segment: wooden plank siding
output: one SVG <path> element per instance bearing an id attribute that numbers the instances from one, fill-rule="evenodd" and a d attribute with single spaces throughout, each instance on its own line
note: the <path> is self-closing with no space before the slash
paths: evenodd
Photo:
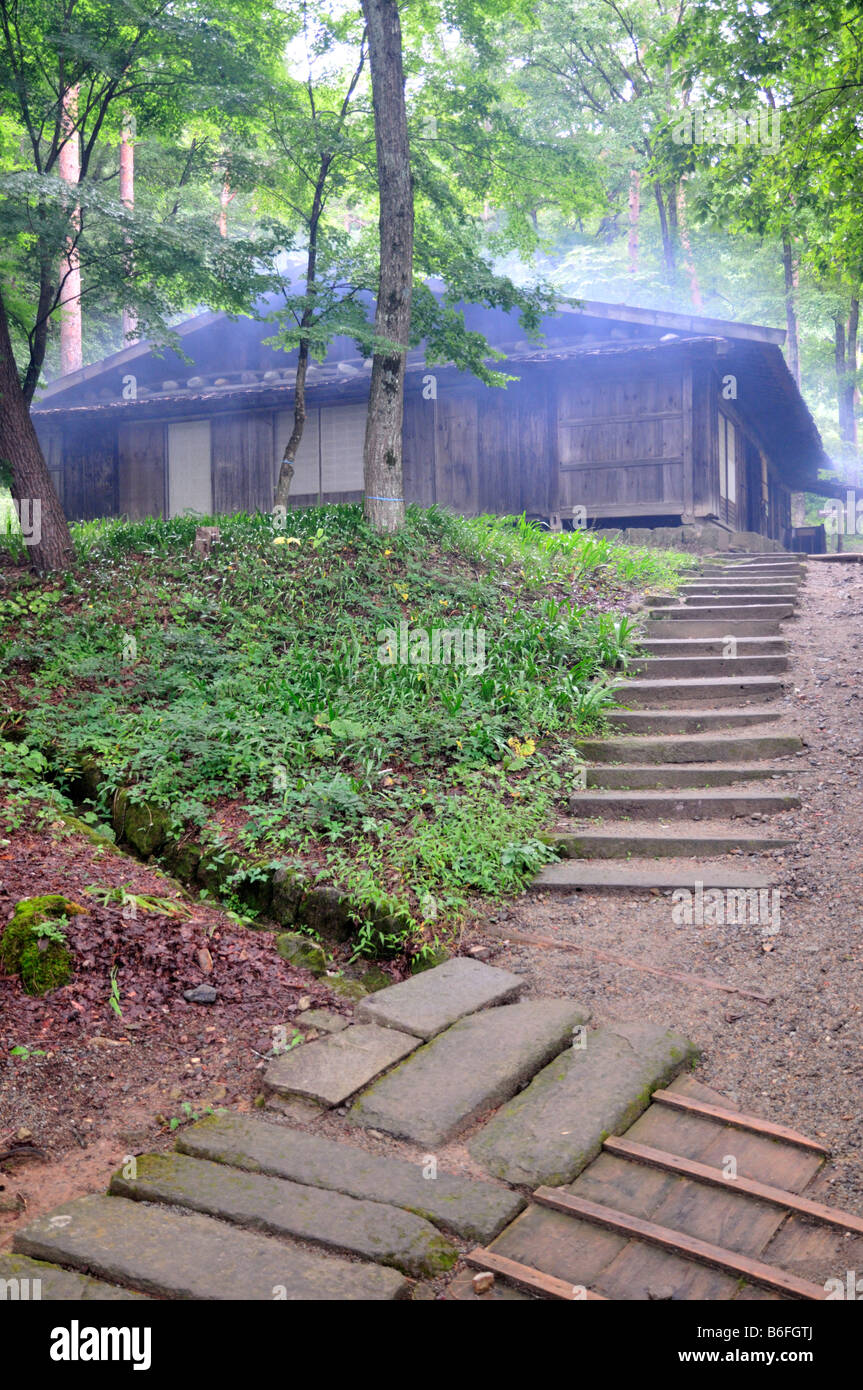
<path id="1" fill-rule="evenodd" d="M 64 510 L 70 520 L 88 520 L 104 516 L 116 516 L 118 508 L 117 486 L 118 482 L 116 429 L 95 433 L 90 425 L 77 424 L 69 427 L 63 441 L 62 460 Z"/>
<path id="2" fill-rule="evenodd" d="M 576 378 L 560 382 L 557 398 L 557 428 L 560 481 L 559 508 L 565 517 L 573 507 L 584 506 L 589 517 L 683 514 L 689 489 L 684 477 L 685 458 L 692 469 L 691 429 L 686 425 L 685 370 L 678 363 L 661 369 L 641 367 L 634 378 L 616 366 L 597 369 L 593 366 L 579 371 Z"/>
<path id="3" fill-rule="evenodd" d="M 160 517 L 165 515 L 166 489 L 166 425 L 162 422 L 135 422 L 119 425 L 117 433 L 118 513 L 134 520 L 146 517 Z"/>
<path id="4" fill-rule="evenodd" d="M 272 412 L 237 413 L 212 416 L 212 466 L 213 508 L 215 513 L 271 511 L 273 503 L 273 429 Z"/>

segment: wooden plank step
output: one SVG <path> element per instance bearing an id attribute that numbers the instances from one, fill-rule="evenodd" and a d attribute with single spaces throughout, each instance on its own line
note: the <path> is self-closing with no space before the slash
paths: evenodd
<path id="1" fill-rule="evenodd" d="M 730 634 L 712 638 L 682 637 L 644 639 L 640 644 L 640 650 L 651 655 L 662 656 L 721 656 L 727 651 Z M 735 638 L 737 654 L 741 656 L 762 655 L 787 655 L 788 643 L 785 637 L 777 636 Z"/>
<path id="2" fill-rule="evenodd" d="M 688 617 L 676 619 L 672 627 L 667 621 L 646 617 L 641 624 L 641 632 L 648 638 L 671 638 L 675 640 L 686 638 L 715 638 L 725 641 L 730 635 L 741 639 L 776 636 L 780 634 L 780 619 L 738 619 L 730 620 L 695 618 L 686 610 Z"/>
<path id="3" fill-rule="evenodd" d="M 654 1091 L 653 1101 L 709 1118 L 724 1124 L 793 1144 L 819 1154 L 826 1156 L 829 1151 L 824 1145 L 785 1126 L 757 1117 L 749 1116 L 728 1108 L 708 1103 L 665 1089 Z"/>
<path id="4" fill-rule="evenodd" d="M 774 675 L 788 670 L 788 656 L 783 654 L 747 655 L 730 656 L 719 653 L 704 655 L 691 655 L 678 653 L 641 656 L 634 659 L 628 671 L 649 679 L 668 678 L 694 678 Z"/>
<path id="5" fill-rule="evenodd" d="M 770 603 L 760 601 L 749 603 L 714 603 L 708 606 L 689 605 L 683 606 L 655 607 L 646 610 L 648 619 L 662 622 L 691 621 L 697 617 L 700 621 L 765 620 L 781 620 L 790 617 L 794 611 L 794 605 L 783 601 Z"/>
<path id="6" fill-rule="evenodd" d="M 692 1237 L 653 1222 L 619 1212 L 612 1208 L 580 1198 L 555 1188 L 539 1187 L 534 1194 L 534 1201 L 538 1204 L 595 1224 L 619 1234 L 649 1243 L 693 1261 L 740 1277 L 792 1298 L 820 1302 L 827 1297 L 824 1289 L 756 1259 Z"/>
<path id="7" fill-rule="evenodd" d="M 731 1179 L 720 1169 L 630 1140 L 612 1136 L 604 1141 L 603 1148 L 613 1155 L 717 1187 L 732 1193 L 740 1193 L 857 1234 L 863 1234 L 863 1217 L 815 1202 L 805 1197 L 740 1175 Z"/>
<path id="8" fill-rule="evenodd" d="M 518 1286 L 545 1298 L 568 1301 L 606 1301 L 604 1296 L 578 1285 L 574 1285 L 482 1247 L 477 1247 L 462 1257 L 467 1264 L 480 1271 L 488 1271 L 501 1276 Z"/>

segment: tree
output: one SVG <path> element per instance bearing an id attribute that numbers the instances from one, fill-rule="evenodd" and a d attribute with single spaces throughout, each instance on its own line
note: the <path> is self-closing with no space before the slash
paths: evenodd
<path id="1" fill-rule="evenodd" d="M 364 515 L 378 531 L 389 532 L 399 529 L 405 517 L 402 459 L 403 392 L 407 350 L 410 335 L 413 268 L 414 212 L 399 14 L 396 0 L 362 0 L 367 25 L 373 96 L 379 198 L 380 272 L 375 319 L 375 341 L 364 448 Z"/>
<path id="2" fill-rule="evenodd" d="M 170 340 L 170 317 L 190 305 L 203 302 L 240 311 L 268 280 L 261 268 L 271 247 L 262 239 L 223 240 L 202 187 L 213 179 L 207 138 L 189 132 L 196 126 L 211 129 L 218 114 L 242 105 L 241 94 L 280 50 L 279 13 L 250 3 L 239 18 L 227 0 L 118 0 L 109 7 L 97 0 L 39 0 L 38 15 L 24 14 L 16 0 L 0 0 L 0 101 L 4 113 L 0 130 L 0 283 L 3 410 L 0 414 L 0 456 L 17 503 L 41 502 L 43 535 L 30 554 L 37 568 L 62 568 L 71 561 L 72 549 L 67 526 L 27 414 L 51 345 L 52 331 L 72 273 L 80 274 L 82 304 L 94 303 L 102 316 L 131 310 L 148 336 Z M 146 137 L 139 146 L 138 188 L 134 209 L 115 193 L 121 126 L 131 110 Z M 76 187 L 58 177 L 71 141 L 80 151 Z"/>

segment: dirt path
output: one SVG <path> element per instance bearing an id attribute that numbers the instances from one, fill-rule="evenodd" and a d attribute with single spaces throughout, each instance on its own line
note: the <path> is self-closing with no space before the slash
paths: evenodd
<path id="1" fill-rule="evenodd" d="M 834 1154 L 827 1200 L 863 1212 L 863 953 L 861 949 L 863 864 L 860 830 L 863 814 L 863 574 L 857 566 L 810 564 L 797 615 L 782 626 L 792 658 L 778 731 L 799 733 L 804 750 L 787 761 L 789 777 L 769 785 L 801 795 L 802 809 L 770 818 L 769 831 L 790 835 L 794 846 L 769 857 L 781 885 L 781 925 L 767 952 L 757 926 L 675 925 L 671 893 L 592 892 L 525 897 L 488 920 L 490 930 L 472 938 L 493 945 L 491 961 L 528 975 L 531 994 L 568 995 L 591 1003 L 595 1024 L 647 1018 L 682 1030 L 702 1049 L 697 1077 L 748 1110 L 823 1138 Z M 770 1005 L 597 961 L 590 955 L 514 944 L 498 947 L 495 936 L 509 932 L 546 936 L 772 995 Z M 731 823 L 746 831 L 756 829 L 750 819 Z"/>

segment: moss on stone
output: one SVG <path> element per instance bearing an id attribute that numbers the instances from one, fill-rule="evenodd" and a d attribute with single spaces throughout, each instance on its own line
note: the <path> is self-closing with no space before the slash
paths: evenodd
<path id="1" fill-rule="evenodd" d="M 154 854 L 166 843 L 173 821 L 172 814 L 167 808 L 131 800 L 128 789 L 120 789 L 115 796 L 112 816 L 113 826 L 118 839 L 126 839 L 144 858 Z"/>
<path id="2" fill-rule="evenodd" d="M 281 956 L 295 966 L 307 969 L 317 976 L 323 975 L 326 969 L 326 956 L 324 950 L 313 941 L 296 933 L 284 932 L 276 935 L 276 949 Z"/>
<path id="3" fill-rule="evenodd" d="M 19 901 L 12 918 L 0 940 L 0 966 L 6 973 L 18 973 L 27 994 L 40 996 L 69 982 L 73 972 L 74 958 L 65 940 L 40 934 L 39 925 L 60 919 L 66 921 L 71 916 L 85 912 L 84 908 L 59 894 L 49 894 Z"/>

